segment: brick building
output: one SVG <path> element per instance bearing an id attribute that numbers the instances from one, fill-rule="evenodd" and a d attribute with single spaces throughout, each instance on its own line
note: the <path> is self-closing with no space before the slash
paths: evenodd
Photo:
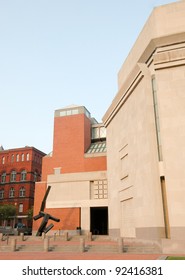
<path id="1" fill-rule="evenodd" d="M 54 223 L 54 230 L 66 230 L 74 231 L 77 227 L 81 227 L 83 231 L 87 231 L 91 230 L 94 234 L 108 234 L 108 201 L 106 167 L 106 133 L 103 124 L 99 124 L 90 114 L 86 108 L 82 106 L 71 106 L 55 111 L 54 126 L 53 152 L 43 158 L 42 173 L 42 181 L 36 183 L 34 210 L 34 215 L 38 214 L 47 186 L 51 185 L 51 189 L 47 199 L 45 212 L 60 219 L 60 223 Z M 33 225 L 33 230 L 37 230 L 41 220 L 36 220 Z"/>
<path id="2" fill-rule="evenodd" d="M 28 210 L 33 207 L 34 199 L 35 182 L 41 180 L 41 173 L 42 159 L 45 154 L 33 147 L 25 146 L 27 147 L 6 150 L 5 151 L 1 145 L 0 152 L 0 205 L 9 204 L 16 206 L 16 217 L 13 217 L 7 221 L 6 220 L 6 224 L 14 227 L 18 222 L 30 226 L 31 221 L 28 221 Z M 0 220 L 1 226 L 5 222 Z"/>

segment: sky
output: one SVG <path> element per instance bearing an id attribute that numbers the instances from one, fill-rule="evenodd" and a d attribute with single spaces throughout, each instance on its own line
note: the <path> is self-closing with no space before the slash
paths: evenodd
<path id="1" fill-rule="evenodd" d="M 0 144 L 6 149 L 18 148 L 26 146 L 32 146 L 46 153 L 52 152 L 53 138 L 54 111 L 72 104 L 85 106 L 100 123 L 102 118 L 117 92 L 117 75 L 122 65 L 154 7 L 178 1 L 162 0 L 95 0 L 91 1 L 81 0 L 0 0 Z"/>

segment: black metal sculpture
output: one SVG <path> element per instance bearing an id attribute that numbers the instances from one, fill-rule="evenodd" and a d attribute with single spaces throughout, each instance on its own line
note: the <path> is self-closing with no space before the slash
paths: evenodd
<path id="1" fill-rule="evenodd" d="M 47 226 L 47 224 L 49 220 L 49 219 L 59 223 L 60 219 L 54 217 L 49 214 L 44 212 L 45 205 L 47 197 L 51 188 L 51 186 L 48 186 L 47 190 L 46 191 L 45 195 L 43 199 L 39 213 L 39 214 L 33 217 L 34 220 L 39 220 L 37 219 L 43 218 L 39 228 L 37 232 L 36 236 L 42 236 L 42 233 L 46 233 L 52 228 L 53 228 L 54 225 L 51 222 L 51 224 Z"/>

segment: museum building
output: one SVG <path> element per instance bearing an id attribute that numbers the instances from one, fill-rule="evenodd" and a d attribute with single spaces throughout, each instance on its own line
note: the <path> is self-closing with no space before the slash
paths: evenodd
<path id="1" fill-rule="evenodd" d="M 185 0 L 154 8 L 118 74 L 118 91 L 103 118 L 103 124 L 99 124 L 92 118 L 86 108 L 82 106 L 74 106 L 55 111 L 53 147 L 52 153 L 43 158 L 42 181 L 36 184 L 36 192 L 34 213 L 37 214 L 48 185 L 52 186 L 47 200 L 45 211 L 61 219 L 60 223 L 55 223 L 54 230 L 74 230 L 79 227 L 84 231 L 90 231 L 94 234 L 108 234 L 113 237 L 162 240 L 164 247 L 169 245 L 165 240 L 170 240 L 173 247 L 173 240 L 185 240 L 185 174 L 184 170 L 185 154 L 185 16 Z M 38 228 L 40 221 L 35 221 L 34 226 L 35 230 Z"/>
<path id="2" fill-rule="evenodd" d="M 109 216 L 109 234 L 119 236 L 135 238 L 185 240 L 185 174 L 184 170 L 185 154 L 185 29 L 185 2 L 181 1 L 155 8 L 151 14 L 118 74 L 118 92 L 103 118 L 107 134 L 107 174 L 109 197 L 109 213 L 116 213 Z"/>
<path id="3" fill-rule="evenodd" d="M 68 231 L 76 233 L 77 228 L 82 230 L 82 232 L 90 231 L 94 234 L 108 234 L 108 193 L 106 163 L 106 131 L 103 125 L 98 123 L 91 115 L 89 111 L 83 106 L 74 106 L 76 105 L 60 109 L 55 111 L 54 122 L 53 151 L 43 158 L 42 171 L 42 181 L 36 184 L 34 211 L 34 216 L 39 213 L 43 198 L 48 186 L 52 186 L 47 198 L 45 212 L 61 220 L 54 224 L 53 230 L 58 231 Z M 40 219 L 34 222 L 33 230 L 37 231 L 41 221 Z"/>

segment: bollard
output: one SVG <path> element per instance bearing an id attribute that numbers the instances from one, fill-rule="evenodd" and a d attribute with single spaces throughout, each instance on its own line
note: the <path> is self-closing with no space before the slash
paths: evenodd
<path id="1" fill-rule="evenodd" d="M 118 239 L 118 251 L 119 253 L 123 253 L 123 238 L 121 237 L 119 238 Z"/>
<path id="2" fill-rule="evenodd" d="M 85 252 L 85 239 L 84 238 L 80 238 L 80 252 Z"/>
<path id="3" fill-rule="evenodd" d="M 24 241 L 24 233 L 20 233 L 20 240 L 23 241 Z"/>
<path id="4" fill-rule="evenodd" d="M 17 240 L 15 239 L 11 239 L 11 250 L 12 252 L 16 251 L 16 246 Z"/>
<path id="5" fill-rule="evenodd" d="M 68 232 L 64 232 L 64 240 L 67 241 L 69 240 L 68 236 Z"/>
<path id="6" fill-rule="evenodd" d="M 0 233 L 0 240 L 3 241 L 3 233 Z"/>
<path id="7" fill-rule="evenodd" d="M 44 251 L 47 252 L 49 251 L 49 238 L 47 237 L 48 238 L 44 238 Z"/>
<path id="8" fill-rule="evenodd" d="M 88 232 L 88 241 L 92 241 L 92 232 Z"/>
<path id="9" fill-rule="evenodd" d="M 6 235 L 6 243 L 8 246 L 9 240 L 9 235 Z"/>

